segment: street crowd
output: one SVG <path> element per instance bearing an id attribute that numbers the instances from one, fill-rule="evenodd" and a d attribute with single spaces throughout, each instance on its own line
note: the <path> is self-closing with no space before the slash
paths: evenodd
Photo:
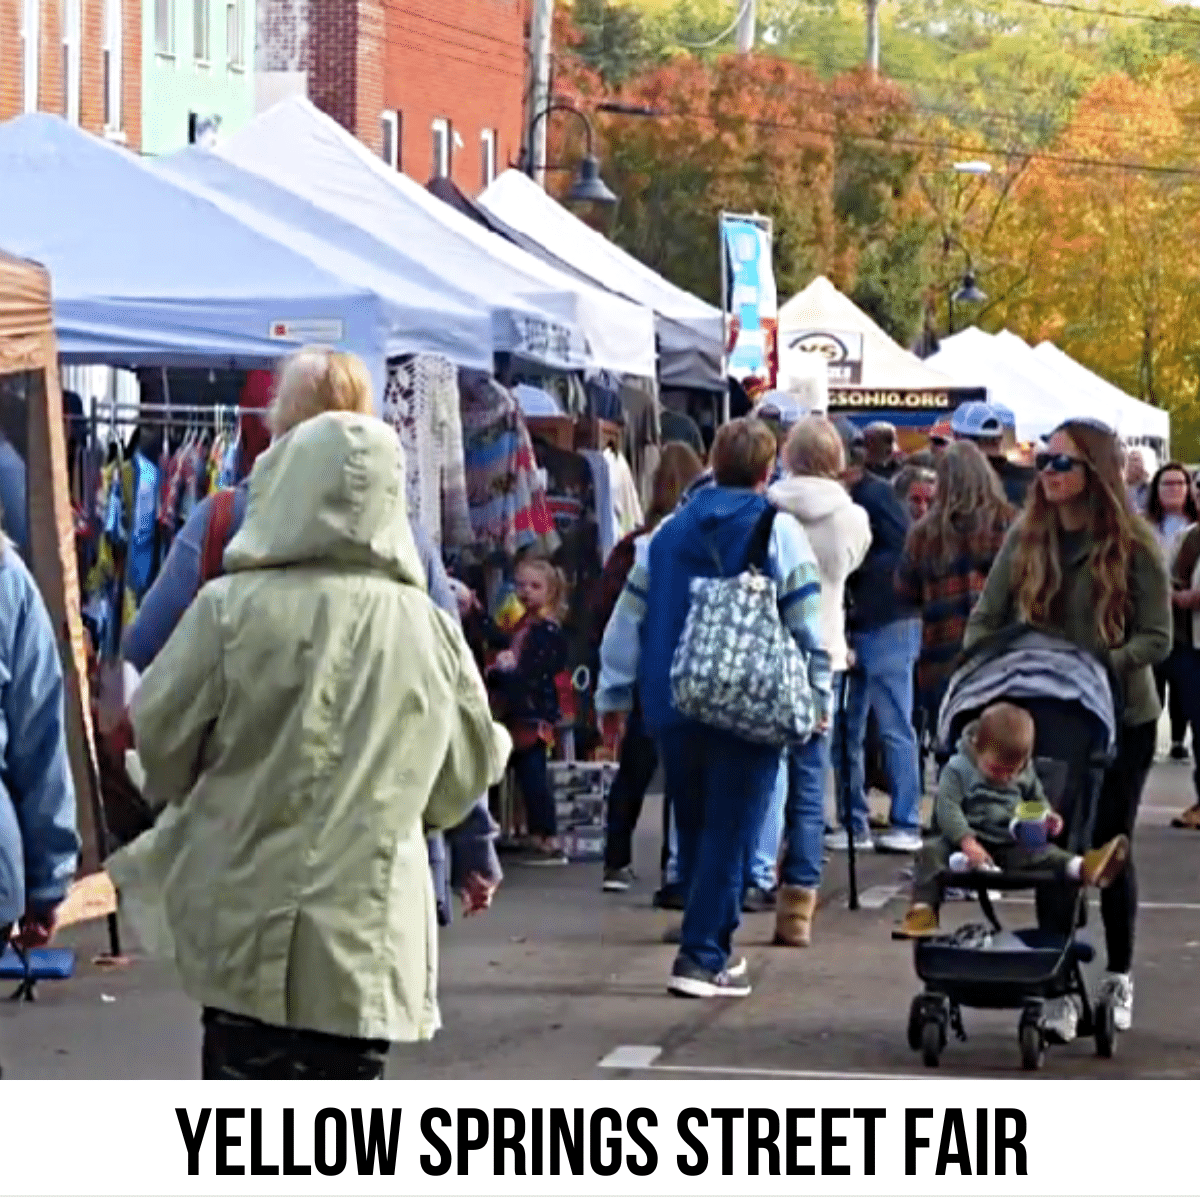
<path id="1" fill-rule="evenodd" d="M 926 756 L 939 705 L 963 652 L 1017 623 L 1054 633 L 1099 656 L 1120 684 L 1122 732 L 1100 796 L 1091 850 L 1054 857 L 1063 872 L 1099 889 L 1108 963 L 1103 989 L 1123 1029 L 1132 1024 L 1136 877 L 1129 849 L 1164 695 L 1170 695 L 1176 757 L 1200 702 L 1200 516 L 1189 471 L 1167 462 L 1149 478 L 1143 454 L 1091 419 L 1069 420 L 1020 462 L 1010 413 L 993 404 L 969 402 L 931 428 L 926 449 L 902 455 L 895 427 L 797 412 L 775 395 L 718 429 L 706 460 L 680 442 L 664 445 L 645 526 L 618 543 L 595 590 L 596 710 L 618 770 L 609 796 L 603 888 L 621 892 L 632 884 L 632 833 L 660 764 L 669 818 L 657 904 L 683 912 L 667 988 L 681 997 L 747 996 L 752 982 L 733 941 L 744 908 L 776 912 L 775 944 L 800 949 L 812 942 L 825 856 L 849 849 L 919 856 L 905 934 L 921 938 L 938 929 L 937 869 L 956 851 L 977 867 L 1000 855 L 1008 818 L 1032 799 L 1029 718 L 995 705 L 964 738 L 940 785 L 932 838 L 923 827 Z M 395 432 L 374 417 L 370 376 L 353 356 L 311 348 L 289 358 L 279 372 L 265 440 L 247 484 L 198 506 L 125 641 L 125 654 L 142 673 L 127 727 L 159 818 L 106 864 L 124 907 L 157 914 L 140 932 L 169 946 L 187 992 L 202 1008 L 206 1078 L 378 1078 L 390 1044 L 430 1038 L 437 1029 L 437 927 L 457 891 L 468 914 L 488 908 L 501 878 L 487 796 L 511 764 L 522 794 L 530 837 L 521 861 L 550 868 L 564 862 L 547 768 L 548 733 L 558 718 L 564 579 L 546 559 L 527 556 L 515 570 L 521 619 L 502 636 L 414 530 L 406 509 L 403 460 Z M 10 548 L 0 561 L 0 665 L 4 672 L 0 919 L 24 950 L 47 942 L 75 869 L 77 844 L 55 636 L 31 576 Z M 867 786 L 876 781 L 891 800 L 887 827 L 873 826 Z M 852 821 L 826 827 L 831 771 Z M 1176 824 L 1200 829 L 1200 794 Z"/>

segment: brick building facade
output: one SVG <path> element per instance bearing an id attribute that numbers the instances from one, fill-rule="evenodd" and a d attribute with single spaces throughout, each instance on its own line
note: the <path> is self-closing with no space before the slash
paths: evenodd
<path id="1" fill-rule="evenodd" d="M 424 184 L 433 174 L 449 174 L 467 193 L 477 194 L 495 174 L 517 161 L 521 146 L 526 74 L 526 34 L 529 0 L 297 0 L 259 0 L 257 63 L 260 105 L 298 90 L 402 171 Z"/>
<path id="2" fill-rule="evenodd" d="M 141 147 L 142 45 L 142 0 L 0 0 L 0 121 L 34 109 L 66 116 L 97 135 L 108 131 L 135 151 Z M 26 43 L 27 26 L 35 26 L 36 53 Z M 36 81 L 36 92 L 27 82 L 27 65 Z M 68 78 L 76 82 L 68 91 Z"/>

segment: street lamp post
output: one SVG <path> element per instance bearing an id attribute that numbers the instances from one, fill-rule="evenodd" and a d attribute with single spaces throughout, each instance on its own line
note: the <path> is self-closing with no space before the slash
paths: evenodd
<path id="1" fill-rule="evenodd" d="M 583 111 L 564 101 L 554 101 L 534 116 L 530 124 L 528 138 L 529 152 L 525 172 L 532 178 L 536 178 L 539 165 L 536 161 L 536 135 L 538 123 L 554 112 L 568 112 L 579 118 L 584 126 L 586 138 L 586 149 L 573 182 L 567 194 L 568 201 L 579 203 L 587 202 L 611 205 L 617 203 L 617 197 L 601 178 L 599 161 L 594 152 L 594 131 L 591 121 Z"/>

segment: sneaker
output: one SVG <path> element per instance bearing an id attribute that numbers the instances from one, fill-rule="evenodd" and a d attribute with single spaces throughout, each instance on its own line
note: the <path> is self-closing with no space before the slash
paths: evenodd
<path id="1" fill-rule="evenodd" d="M 742 903 L 742 911 L 748 913 L 774 912 L 777 904 L 777 893 L 775 888 L 767 889 L 757 886 L 750 886 L 745 891 Z"/>
<path id="2" fill-rule="evenodd" d="M 894 930 L 892 935 L 894 940 L 914 940 L 932 937 L 940 933 L 938 914 L 929 904 L 912 904 L 899 926 Z"/>
<path id="3" fill-rule="evenodd" d="M 848 851 L 849 845 L 849 837 L 844 829 L 837 829 L 825 835 L 824 842 L 826 849 L 833 851 Z M 871 852 L 875 850 L 875 843 L 867 832 L 858 831 L 855 836 L 854 845 L 856 852 Z"/>
<path id="4" fill-rule="evenodd" d="M 1175 743 L 1171 745 L 1170 754 L 1170 758 L 1174 761 L 1186 761 L 1188 754 L 1186 747 L 1183 743 Z"/>
<path id="5" fill-rule="evenodd" d="M 671 994 L 688 998 L 744 997 L 750 995 L 752 989 L 746 975 L 734 976 L 727 970 L 716 972 L 707 971 L 681 956 L 676 959 L 667 987 Z"/>
<path id="6" fill-rule="evenodd" d="M 876 847 L 880 852 L 899 853 L 906 854 L 919 852 L 922 847 L 922 839 L 918 832 L 910 830 L 892 828 L 880 834 L 876 840 Z"/>
<path id="7" fill-rule="evenodd" d="M 682 888 L 678 883 L 669 883 L 663 885 L 654 895 L 652 902 L 653 907 L 665 910 L 676 911 L 683 911 L 686 906 Z"/>
<path id="8" fill-rule="evenodd" d="M 1118 835 L 1100 847 L 1089 851 L 1083 855 L 1083 860 L 1080 874 L 1083 883 L 1101 889 L 1105 888 L 1116 879 L 1124 868 L 1129 854 L 1129 839 L 1124 835 Z"/>
<path id="9" fill-rule="evenodd" d="M 725 974 L 735 979 L 740 979 L 744 977 L 748 974 L 748 963 L 744 956 L 731 957 L 725 969 Z"/>
<path id="10" fill-rule="evenodd" d="M 1119 1031 L 1127 1031 L 1131 1028 L 1132 1008 L 1134 993 L 1134 987 L 1131 975 L 1124 973 L 1109 973 L 1102 982 L 1098 991 L 1097 1001 L 1107 1001 L 1112 1007 L 1115 1028 Z"/>
<path id="11" fill-rule="evenodd" d="M 632 867 L 627 865 L 623 867 L 614 869 L 606 869 L 604 872 L 602 888 L 603 892 L 625 892 L 629 890 L 636 878 Z"/>
<path id="12" fill-rule="evenodd" d="M 1043 1005 L 1041 1028 L 1048 1038 L 1057 1044 L 1067 1044 L 1075 1040 L 1080 1016 L 1079 1004 L 1076 998 L 1070 994 L 1049 1000 Z"/>
<path id="13" fill-rule="evenodd" d="M 560 847 L 532 846 L 526 848 L 522 853 L 519 860 L 521 865 L 536 866 L 563 866 L 568 864 L 568 858 Z"/>

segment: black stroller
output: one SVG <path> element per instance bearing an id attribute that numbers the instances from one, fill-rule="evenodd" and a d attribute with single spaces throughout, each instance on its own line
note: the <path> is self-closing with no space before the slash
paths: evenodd
<path id="1" fill-rule="evenodd" d="M 943 885 L 975 892 L 987 921 L 915 943 L 915 969 L 926 988 L 911 1002 L 907 1040 L 928 1067 L 937 1067 L 951 1031 L 965 1041 L 961 1007 L 1020 1010 L 1018 1033 L 1023 1068 L 1036 1071 L 1043 1065 L 1047 1038 L 1043 1025 L 1043 1003 L 1070 994 L 1080 1005 L 1079 1034 L 1094 1036 L 1098 1055 L 1112 1057 L 1117 1039 L 1110 1006 L 1091 1001 L 1081 967 L 1094 957 L 1093 948 L 1075 937 L 1085 918 L 1082 888 L 1046 872 L 947 872 L 942 875 Z M 937 750 L 941 764 L 952 754 L 966 725 L 991 703 L 1005 699 L 1027 709 L 1036 721 L 1035 764 L 1049 801 L 1065 822 L 1059 844 L 1081 854 L 1089 847 L 1104 771 L 1114 752 L 1117 729 L 1113 683 L 1100 661 L 1070 643 L 1025 628 L 1004 634 L 977 648 L 951 679 L 938 719 Z M 1037 928 L 1004 930 L 988 892 L 1036 889 Z"/>

